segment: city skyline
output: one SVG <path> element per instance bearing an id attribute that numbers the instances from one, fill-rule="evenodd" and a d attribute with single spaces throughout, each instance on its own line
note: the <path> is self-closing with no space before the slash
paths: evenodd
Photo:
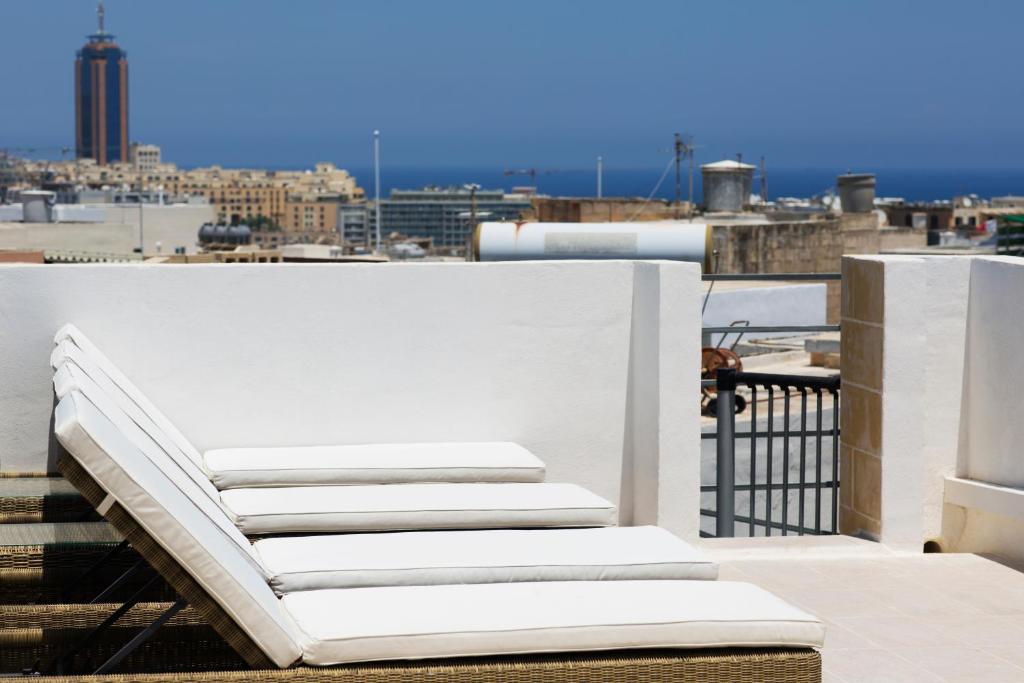
<path id="1" fill-rule="evenodd" d="M 1019 167 L 1024 143 L 1013 116 L 1022 94 L 1015 88 L 1011 33 L 1024 10 L 1008 2 L 986 2 L 966 21 L 947 3 L 930 3 L 927 15 L 906 3 L 865 3 L 844 7 L 792 3 L 785 6 L 685 7 L 678 3 L 650 2 L 626 16 L 607 3 L 588 4 L 587 13 L 565 4 L 519 3 L 514 12 L 450 2 L 429 7 L 393 1 L 368 7 L 322 2 L 304 2 L 302 10 L 272 2 L 176 3 L 172 6 L 108 1 L 108 26 L 132 52 L 132 139 L 160 144 L 166 157 L 187 167 L 218 163 L 228 166 L 300 167 L 323 158 L 354 167 L 367 166 L 372 128 L 383 129 L 385 162 L 392 166 L 535 166 L 586 168 L 601 154 L 608 168 L 650 168 L 663 164 L 673 131 L 695 135 L 702 162 L 742 153 L 750 160 L 765 155 L 773 167 L 948 168 Z M 8 3 L 7 17 L 22 28 L 9 38 L 14 52 L 34 55 L 30 67 L 10 72 L 11 92 L 32 93 L 0 111 L 1 147 L 30 147 L 56 158 L 62 146 L 74 147 L 68 58 L 95 23 L 95 2 L 56 0 L 44 13 L 36 3 Z"/>

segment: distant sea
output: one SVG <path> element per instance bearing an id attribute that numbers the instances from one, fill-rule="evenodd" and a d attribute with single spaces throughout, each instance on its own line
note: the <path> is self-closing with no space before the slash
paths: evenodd
<path id="1" fill-rule="evenodd" d="M 877 197 L 901 197 L 909 201 L 925 201 L 949 199 L 957 195 L 976 194 L 984 198 L 1014 194 L 1024 196 L 1024 169 L 970 170 L 942 169 L 891 169 L 877 170 Z M 417 189 L 430 185 L 446 187 L 475 183 L 486 189 L 503 189 L 509 192 L 513 187 L 531 185 L 528 175 L 504 175 L 501 167 L 432 168 L 392 167 L 384 165 L 381 172 L 382 195 L 387 196 L 392 189 Z M 836 176 L 848 170 L 844 168 L 774 168 L 768 167 L 767 172 L 769 198 L 788 197 L 810 197 L 823 194 L 834 188 Z M 655 188 L 664 169 L 618 169 L 605 167 L 602 193 L 606 197 L 647 197 Z M 536 183 L 539 193 L 554 196 L 596 196 L 596 170 L 588 169 L 546 173 L 538 172 Z M 372 169 L 347 167 L 371 197 L 374 191 Z M 656 198 L 671 199 L 674 195 L 674 170 L 670 170 L 655 193 Z M 701 185 L 699 170 L 695 175 L 695 197 L 700 201 Z M 687 172 L 683 170 L 683 198 L 688 197 Z M 873 172 L 858 167 L 854 172 Z M 755 178 L 754 191 L 760 186 Z"/>

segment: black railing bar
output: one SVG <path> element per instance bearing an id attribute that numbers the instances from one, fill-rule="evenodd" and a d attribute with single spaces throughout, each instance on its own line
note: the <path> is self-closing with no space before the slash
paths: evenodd
<path id="1" fill-rule="evenodd" d="M 801 528 L 794 525 L 789 525 L 787 530 L 795 532 L 800 535 L 835 535 L 835 532 L 823 531 L 819 533 L 812 528 Z M 742 523 L 755 527 L 761 527 L 765 526 L 764 520 L 756 519 L 752 522 L 746 517 L 741 515 L 734 518 L 737 523 Z M 701 509 L 700 514 L 706 517 L 716 517 L 716 512 L 709 510 Z M 781 529 L 781 523 L 777 522 L 773 522 L 772 527 L 776 529 Z"/>
<path id="2" fill-rule="evenodd" d="M 773 470 L 774 418 L 773 410 L 774 402 L 773 386 L 769 384 L 767 387 L 768 395 L 768 404 L 767 422 L 769 437 L 767 438 L 766 459 L 766 513 L 765 518 L 767 522 L 766 531 L 767 536 L 771 535 L 772 480 Z"/>
<path id="3" fill-rule="evenodd" d="M 797 430 L 781 431 L 774 431 L 773 437 L 777 439 L 781 438 L 805 436 L 815 437 L 818 433 L 813 430 Z M 702 440 L 713 440 L 717 438 L 717 432 L 702 432 L 701 435 Z M 745 432 L 735 432 L 735 438 L 750 438 L 751 432 L 747 431 Z M 759 438 L 768 438 L 768 432 L 760 431 L 755 434 Z M 824 431 L 828 435 L 832 434 L 831 428 Z M 838 429 L 836 435 L 840 434 Z"/>
<path id="4" fill-rule="evenodd" d="M 702 274 L 702 281 L 827 281 L 842 280 L 842 275 L 838 272 L 828 272 L 826 273 L 756 273 Z"/>
<path id="5" fill-rule="evenodd" d="M 799 493 L 798 500 L 798 528 L 804 528 L 805 510 L 806 467 L 806 437 L 801 434 L 800 439 L 799 461 L 800 461 L 798 472 L 800 484 L 798 489 Z M 805 389 L 801 389 L 801 425 L 806 425 L 807 415 L 807 394 Z"/>
<path id="6" fill-rule="evenodd" d="M 839 409 L 838 405 L 839 397 L 838 393 L 832 393 L 832 404 L 833 416 L 831 428 L 832 435 L 833 457 L 832 471 L 833 475 L 831 510 L 832 522 L 831 526 L 833 530 L 838 530 L 838 514 L 839 502 L 837 499 L 839 494 L 838 487 L 838 480 L 840 476 L 839 470 L 839 441 L 838 437 L 839 431 Z"/>
<path id="7" fill-rule="evenodd" d="M 769 333 L 790 333 L 799 334 L 811 332 L 841 332 L 841 325 L 835 324 L 833 325 L 800 325 L 778 326 L 714 326 L 701 328 L 704 334 Z"/>
<path id="8" fill-rule="evenodd" d="M 789 530 L 795 532 L 800 535 L 834 535 L 830 532 L 824 531 L 817 532 L 812 528 L 800 528 L 790 524 Z M 752 521 L 745 517 L 741 516 L 735 518 L 737 523 L 743 523 L 755 527 L 765 527 L 765 520 L 755 519 Z M 779 529 L 782 525 L 778 522 L 773 522 L 773 528 Z"/>
<path id="9" fill-rule="evenodd" d="M 821 497 L 822 479 L 821 475 L 822 459 L 822 431 L 823 415 L 822 394 L 820 389 L 816 389 L 816 462 L 815 479 L 817 492 L 815 498 L 815 529 L 819 534 L 821 530 Z M 834 479 L 837 475 L 833 474 Z"/>
<path id="10" fill-rule="evenodd" d="M 795 383 L 793 375 L 789 375 L 773 373 L 737 372 L 735 376 L 736 383 L 751 387 L 755 385 L 763 387 L 771 385 L 798 390 L 803 388 L 812 389 L 823 389 L 831 391 L 838 390 L 841 385 L 841 379 L 839 375 L 820 376 L 803 376 Z"/>
<path id="11" fill-rule="evenodd" d="M 775 386 L 785 390 L 798 391 L 801 386 L 805 386 L 804 379 L 810 380 L 816 382 L 823 379 L 829 379 L 833 377 L 837 380 L 840 379 L 838 375 L 825 377 L 814 375 L 776 375 L 776 377 L 784 378 L 788 378 L 788 381 L 784 383 L 778 381 L 771 383 Z M 702 388 L 716 387 L 717 379 L 703 379 L 699 381 Z M 771 375 L 771 373 L 741 373 L 739 377 L 746 375 L 756 374 L 761 375 Z M 837 384 L 834 388 L 838 390 L 840 386 Z M 763 383 L 759 386 L 765 386 Z"/>
<path id="12" fill-rule="evenodd" d="M 753 489 L 756 485 L 757 439 L 753 434 L 750 438 L 750 484 Z M 755 385 L 751 390 L 752 391 L 750 404 L 751 412 L 751 425 L 757 425 L 757 389 Z M 749 518 L 753 519 L 756 516 L 755 501 L 756 496 L 752 495 L 749 498 Z M 749 525 L 749 536 L 754 536 L 754 529 L 753 525 Z"/>
<path id="13" fill-rule="evenodd" d="M 700 493 L 709 493 L 717 491 L 717 485 L 712 484 L 710 485 L 700 485 Z M 751 488 L 749 484 L 736 484 L 734 488 L 737 491 L 749 491 Z M 833 486 L 833 480 L 822 481 L 822 486 L 826 488 Z M 765 490 L 766 484 L 755 484 L 755 490 L 760 491 Z M 787 492 L 797 490 L 800 486 L 796 484 L 790 484 Z M 811 482 L 805 484 L 804 487 L 812 489 L 815 488 L 815 483 Z M 780 488 L 776 485 L 772 485 L 776 491 Z M 835 483 L 838 484 L 837 480 Z"/>
<path id="14" fill-rule="evenodd" d="M 786 390 L 784 398 L 784 411 L 783 428 L 785 435 L 783 442 L 783 471 L 782 475 L 783 483 L 783 501 L 781 517 L 781 523 L 783 535 L 787 535 L 788 513 L 789 501 L 788 497 L 789 487 L 789 446 L 790 406 L 790 393 Z"/>

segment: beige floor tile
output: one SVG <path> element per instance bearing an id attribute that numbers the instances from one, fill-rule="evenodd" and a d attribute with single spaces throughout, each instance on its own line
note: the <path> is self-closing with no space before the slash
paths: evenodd
<path id="1" fill-rule="evenodd" d="M 934 627 L 948 636 L 958 640 L 968 647 L 985 648 L 1005 648 L 1024 647 L 1024 619 L 1011 616 L 985 616 L 962 618 L 953 617 L 931 620 Z"/>
<path id="2" fill-rule="evenodd" d="M 837 624 L 870 641 L 881 647 L 887 648 L 957 646 L 962 647 L 964 643 L 955 637 L 951 631 L 933 626 L 928 619 L 908 616 L 880 616 L 878 617 L 858 617 L 834 619 Z"/>
<path id="3" fill-rule="evenodd" d="M 921 617 L 954 617 L 981 616 L 985 614 L 981 608 L 969 601 L 953 597 L 941 586 L 922 586 L 910 580 L 903 578 L 888 582 L 880 582 L 877 587 L 866 589 L 866 593 L 882 601 L 903 615 Z"/>
<path id="4" fill-rule="evenodd" d="M 869 683 L 938 683 L 943 680 L 935 675 L 884 649 L 849 649 L 827 651 L 823 653 L 824 668 L 842 680 Z"/>
<path id="5" fill-rule="evenodd" d="M 1018 646 L 1016 647 L 1007 647 L 981 648 L 985 651 L 999 658 L 1007 661 L 1023 669 L 1024 669 L 1024 646 Z"/>
<path id="6" fill-rule="evenodd" d="M 822 683 L 853 683 L 826 668 L 824 668 L 822 672 Z"/>
<path id="7" fill-rule="evenodd" d="M 894 649 L 892 652 L 918 666 L 939 676 L 949 683 L 967 683 L 977 681 L 983 681 L 987 683 L 1024 681 L 1024 669 L 996 656 L 975 648 L 939 647 L 927 648 Z"/>
<path id="8" fill-rule="evenodd" d="M 832 590 L 808 590 L 784 596 L 798 606 L 821 618 L 831 620 L 848 617 L 895 616 L 899 614 L 895 609 L 878 598 L 866 594 L 860 590 L 830 589 Z"/>
<path id="9" fill-rule="evenodd" d="M 750 576 L 737 567 L 730 564 L 720 564 L 718 579 L 720 580 L 735 581 L 745 581 L 750 582 L 753 577 Z"/>
<path id="10" fill-rule="evenodd" d="M 947 593 L 951 598 L 969 603 L 986 615 L 1001 616 L 1024 616 L 1024 591 L 1020 591 L 1016 587 L 1006 585 L 1003 581 L 993 580 L 981 582 L 972 577 L 972 580 L 946 586 Z"/>
<path id="11" fill-rule="evenodd" d="M 878 644 L 859 634 L 852 631 L 844 626 L 834 622 L 826 622 L 826 633 L 824 647 L 825 650 L 839 649 L 868 649 L 877 647 Z"/>

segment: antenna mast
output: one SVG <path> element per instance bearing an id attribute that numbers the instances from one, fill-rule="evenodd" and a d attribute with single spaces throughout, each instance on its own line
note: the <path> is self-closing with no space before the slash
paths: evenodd
<path id="1" fill-rule="evenodd" d="M 98 22 L 98 33 L 102 36 L 105 32 L 104 25 L 105 13 L 104 4 L 102 0 L 98 2 L 97 12 Z"/>
<path id="2" fill-rule="evenodd" d="M 675 193 L 674 218 L 679 218 L 681 198 L 681 160 L 685 147 L 680 134 L 675 132 L 674 137 L 675 167 Z"/>
<path id="3" fill-rule="evenodd" d="M 765 161 L 765 157 L 761 155 L 760 164 L 760 192 L 762 204 L 767 204 L 768 191 L 767 186 L 767 179 Z"/>

